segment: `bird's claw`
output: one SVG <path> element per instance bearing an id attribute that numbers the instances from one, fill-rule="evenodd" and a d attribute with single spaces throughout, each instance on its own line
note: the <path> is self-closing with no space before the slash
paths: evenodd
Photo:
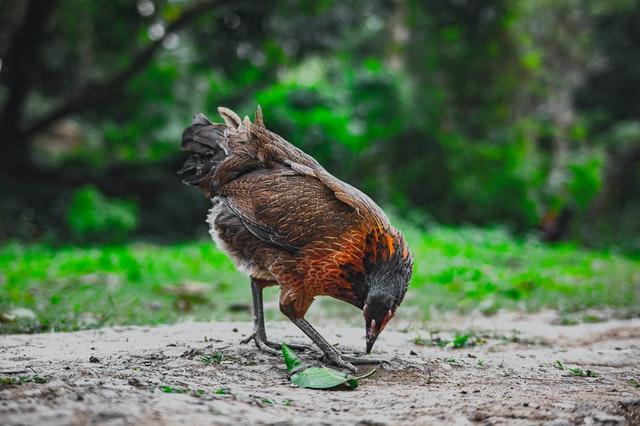
<path id="1" fill-rule="evenodd" d="M 249 336 L 239 343 L 244 344 L 248 343 L 253 340 L 258 348 L 266 352 L 278 355 L 281 353 L 281 343 L 271 341 L 262 336 L 258 333 L 254 332 Z M 299 351 L 312 350 L 312 348 L 306 345 L 298 344 L 287 344 L 290 348 Z"/>
<path id="2" fill-rule="evenodd" d="M 356 356 L 342 355 L 343 359 L 356 365 L 375 364 L 389 364 L 390 362 L 389 360 L 378 358 L 360 357 Z"/>
<path id="3" fill-rule="evenodd" d="M 269 342 L 265 338 L 261 336 L 257 333 L 252 333 L 250 336 L 240 341 L 240 343 L 243 344 L 249 343 L 252 339 L 256 345 L 261 351 L 269 353 L 273 355 L 280 355 L 280 351 L 267 344 L 274 342 Z"/>
<path id="4" fill-rule="evenodd" d="M 350 370 L 354 373 L 357 373 L 357 367 L 354 365 L 377 364 L 384 364 L 390 362 L 387 360 L 376 358 L 370 358 L 346 355 L 342 354 L 328 355 L 324 355 L 320 357 L 320 361 L 331 363 L 340 367 L 346 368 Z"/>
<path id="5" fill-rule="evenodd" d="M 345 356 L 339 353 L 333 354 L 323 354 L 318 358 L 321 362 L 326 363 L 332 364 L 342 368 L 348 368 L 352 373 L 357 373 L 357 368 L 351 363 L 347 360 Z"/>
<path id="6" fill-rule="evenodd" d="M 241 344 L 246 344 L 255 339 L 255 333 L 253 333 L 246 338 L 241 340 L 240 343 Z"/>
<path id="7" fill-rule="evenodd" d="M 357 374 L 358 369 L 351 363 L 345 360 L 343 356 L 336 356 L 338 357 L 333 357 L 329 359 L 329 362 L 338 366 L 342 368 L 346 368 L 352 372 Z"/>
<path id="8" fill-rule="evenodd" d="M 303 344 L 293 344 L 287 343 L 287 346 L 292 349 L 298 351 L 314 351 L 313 347 Z M 268 346 L 269 345 L 276 345 L 278 349 L 281 349 L 281 343 L 278 343 L 267 341 Z"/>

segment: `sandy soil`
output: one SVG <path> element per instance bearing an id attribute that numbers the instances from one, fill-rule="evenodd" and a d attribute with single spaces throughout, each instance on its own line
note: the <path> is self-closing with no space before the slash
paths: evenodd
<path id="1" fill-rule="evenodd" d="M 587 325 L 563 326 L 553 325 L 554 314 L 544 313 L 535 315 L 503 314 L 492 317 L 444 318 L 440 324 L 429 323 L 429 329 L 473 329 L 487 341 L 473 347 L 459 349 L 415 345 L 415 336 L 429 337 L 429 332 L 409 327 L 385 331 L 373 351 L 392 360 L 390 365 L 361 382 L 360 388 L 350 391 L 321 391 L 295 388 L 290 384 L 281 359 L 257 352 L 254 346 L 237 344 L 251 329 L 250 323 L 185 323 L 171 326 L 111 328 L 68 333 L 0 336 L 0 378 L 37 374 L 47 378 L 48 382 L 0 386 L 0 425 L 128 424 L 386 424 L 554 424 L 640 424 L 640 390 L 632 379 L 640 380 L 640 320 L 619 320 Z M 320 331 L 343 349 L 363 350 L 363 329 L 324 326 Z M 272 337 L 292 342 L 304 342 L 303 336 L 287 323 L 267 324 Z M 599 377 L 579 377 L 553 366 L 560 359 L 566 366 L 595 371 Z M 205 365 L 199 357 L 219 351 L 225 354 L 220 364 Z M 222 387 L 226 394 L 214 393 Z"/>

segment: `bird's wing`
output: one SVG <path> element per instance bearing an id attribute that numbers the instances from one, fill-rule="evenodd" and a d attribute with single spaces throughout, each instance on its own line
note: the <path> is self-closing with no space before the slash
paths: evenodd
<path id="1" fill-rule="evenodd" d="M 361 216 L 374 222 L 387 223 L 388 219 L 380 207 L 361 191 L 335 177 L 328 172 L 313 158 L 278 135 L 266 129 L 262 123 L 258 125 L 251 126 L 252 139 L 258 142 L 258 149 L 267 164 L 274 163 L 285 166 L 305 176 L 319 180 L 333 195 L 337 199 L 353 209 Z"/>
<path id="2" fill-rule="evenodd" d="M 359 220 L 356 212 L 335 196 L 334 192 L 320 180 L 289 167 L 278 166 L 272 169 L 260 169 L 243 175 L 221 187 L 219 193 L 223 201 L 253 234 L 262 240 L 289 252 L 294 253 L 309 243 L 339 235 Z"/>
<path id="3" fill-rule="evenodd" d="M 294 170 L 303 175 L 316 178 L 328 189 L 332 192 L 333 196 L 356 211 L 360 216 L 365 217 L 374 221 L 387 221 L 386 215 L 378 205 L 374 202 L 365 194 L 356 188 L 336 178 L 319 165 L 311 167 L 291 160 L 284 160 L 284 162 Z"/>

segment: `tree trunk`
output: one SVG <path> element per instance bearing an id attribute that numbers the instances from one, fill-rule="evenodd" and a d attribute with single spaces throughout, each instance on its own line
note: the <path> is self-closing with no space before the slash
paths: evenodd
<path id="1" fill-rule="evenodd" d="M 27 142 L 21 136 L 20 128 L 23 123 L 23 107 L 30 88 L 33 71 L 38 66 L 39 50 L 44 40 L 46 25 L 55 7 L 56 0 L 49 0 L 45 1 L 31 0 L 27 5 L 22 23 L 16 30 L 13 36 L 2 67 L 2 82 L 8 90 L 8 96 L 0 116 L 0 145 L 2 161 L 8 170 L 16 170 L 29 165 Z"/>

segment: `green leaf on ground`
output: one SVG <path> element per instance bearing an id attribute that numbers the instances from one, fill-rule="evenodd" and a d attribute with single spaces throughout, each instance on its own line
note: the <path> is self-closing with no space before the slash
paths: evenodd
<path id="1" fill-rule="evenodd" d="M 555 360 L 554 367 L 558 369 L 563 370 L 569 371 L 572 375 L 580 377 L 598 377 L 597 373 L 593 371 L 588 369 L 586 370 L 578 367 L 574 368 L 567 367 L 559 360 Z"/>
<path id="2" fill-rule="evenodd" d="M 345 386 L 351 389 L 357 388 L 359 380 L 367 377 L 374 373 L 375 369 L 362 376 L 356 377 L 350 375 L 342 372 L 325 367 L 309 367 L 290 376 L 290 378 L 293 384 L 299 387 L 315 389 L 331 389 L 340 386 Z M 300 358 L 284 343 L 282 345 L 282 353 L 287 369 L 290 373 L 296 368 L 302 365 Z"/>
<path id="3" fill-rule="evenodd" d="M 199 358 L 201 362 L 205 365 L 220 364 L 222 360 L 224 357 L 223 353 L 219 351 L 216 351 L 216 352 L 210 355 L 203 355 Z"/>
<path id="4" fill-rule="evenodd" d="M 10 377 L 0 377 L 0 385 L 18 385 L 28 383 L 32 383 L 43 384 L 48 382 L 48 378 L 40 376 L 37 374 L 26 376 Z"/>
<path id="5" fill-rule="evenodd" d="M 470 337 L 467 333 L 462 335 L 456 335 L 452 341 L 454 349 L 455 348 L 462 348 L 466 346 L 468 341 Z"/>
<path id="6" fill-rule="evenodd" d="M 281 347 L 282 354 L 288 371 L 291 372 L 295 368 L 303 364 L 300 359 L 295 352 L 289 348 L 284 342 Z"/>
<path id="7" fill-rule="evenodd" d="M 581 368 L 569 368 L 568 370 L 570 371 L 572 375 L 580 377 L 598 377 L 597 373 L 589 369 L 585 370 Z"/>
<path id="8" fill-rule="evenodd" d="M 353 378 L 346 374 L 326 367 L 310 367 L 302 371 L 291 376 L 292 383 L 299 387 L 318 389 L 327 389 L 334 388 L 340 385 L 345 384 L 354 390 L 358 385 L 357 379 Z"/>

